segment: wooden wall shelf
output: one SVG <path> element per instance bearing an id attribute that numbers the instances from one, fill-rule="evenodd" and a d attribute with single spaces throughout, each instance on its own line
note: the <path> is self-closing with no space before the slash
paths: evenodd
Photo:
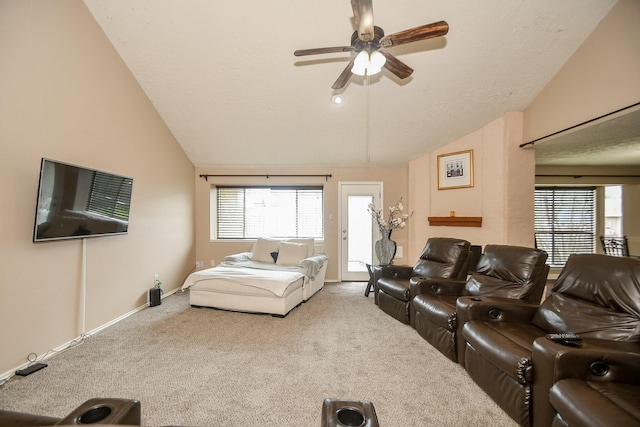
<path id="1" fill-rule="evenodd" d="M 432 226 L 446 226 L 469 227 L 482 227 L 482 217 L 450 217 L 428 217 L 429 225 Z"/>

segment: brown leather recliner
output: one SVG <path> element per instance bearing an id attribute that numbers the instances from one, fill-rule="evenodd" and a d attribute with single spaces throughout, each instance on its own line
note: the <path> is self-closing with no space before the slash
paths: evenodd
<path id="1" fill-rule="evenodd" d="M 101 424 L 131 426 L 141 426 L 141 405 L 140 400 L 116 398 L 94 398 L 86 401 L 81 405 L 76 408 L 64 418 L 58 418 L 5 410 L 0 410 L 0 426 L 5 427 L 48 426 L 66 426 L 92 424 Z"/>
<path id="2" fill-rule="evenodd" d="M 547 253 L 538 249 L 507 245 L 487 245 L 475 270 L 467 281 L 460 281 L 449 279 L 423 278 L 413 278 L 414 286 L 419 288 L 413 302 L 415 316 L 414 327 L 419 334 L 448 358 L 455 362 L 459 360 L 457 347 L 464 351 L 464 340 L 459 335 L 462 324 L 457 321 L 456 302 L 459 296 L 491 296 L 518 299 L 539 305 L 546 283 L 550 267 L 546 265 Z"/>
<path id="3" fill-rule="evenodd" d="M 473 380 L 504 410 L 522 426 L 549 427 L 556 415 L 549 401 L 550 388 L 560 379 L 579 375 L 592 381 L 603 381 L 609 376 L 615 381 L 625 377 L 626 366 L 639 366 L 640 359 L 640 260 L 595 254 L 575 254 L 570 256 L 547 299 L 539 306 L 520 301 L 499 299 L 488 297 L 460 297 L 457 302 L 458 319 L 464 323 L 462 332 L 465 342 L 465 368 Z M 553 342 L 544 336 L 550 333 L 568 333 L 580 334 L 580 349 Z M 637 374 L 627 380 L 637 385 Z"/>
<path id="4" fill-rule="evenodd" d="M 596 377 L 592 375 L 596 380 L 579 379 L 573 378 L 563 379 L 555 383 L 550 392 L 550 402 L 556 414 L 551 427 L 599 427 L 622 426 L 640 426 L 640 377 L 638 377 L 638 362 L 634 365 L 624 366 L 630 370 L 619 371 L 614 374 L 618 381 L 629 381 L 628 375 L 632 373 L 635 384 L 624 382 L 598 381 Z M 600 373 L 600 377 L 608 375 Z"/>
<path id="5" fill-rule="evenodd" d="M 411 301 L 416 293 L 411 290 L 410 279 L 415 276 L 449 278 L 461 280 L 466 279 L 470 257 L 470 242 L 462 239 L 452 238 L 433 237 L 428 240 L 417 263 L 413 267 L 407 266 L 374 266 L 376 281 L 375 285 L 376 301 L 379 307 L 389 315 L 406 324 L 413 324 L 411 313 L 412 309 Z"/>
<path id="6" fill-rule="evenodd" d="M 42 427 L 47 426 L 54 426 L 62 419 L 53 417 L 5 410 L 0 409 L 0 425 L 4 427 L 17 427 L 40 426 Z"/>

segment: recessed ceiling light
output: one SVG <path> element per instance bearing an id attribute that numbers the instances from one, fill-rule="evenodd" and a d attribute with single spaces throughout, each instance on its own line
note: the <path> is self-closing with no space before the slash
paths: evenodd
<path id="1" fill-rule="evenodd" d="M 344 98 L 342 94 L 337 94 L 332 96 L 332 102 L 336 104 L 340 104 L 344 102 Z"/>

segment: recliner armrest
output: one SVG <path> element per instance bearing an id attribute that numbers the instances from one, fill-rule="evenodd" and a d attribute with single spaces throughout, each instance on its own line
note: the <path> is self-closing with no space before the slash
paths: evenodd
<path id="1" fill-rule="evenodd" d="M 39 426 L 41 427 L 46 426 L 54 426 L 62 419 L 53 417 L 18 412 L 5 410 L 0 409 L 0 425 L 7 427 L 16 427 Z"/>
<path id="2" fill-rule="evenodd" d="M 459 324 L 463 324 L 472 320 L 478 320 L 490 322 L 502 321 L 511 322 L 529 323 L 540 305 L 528 303 L 526 301 L 499 297 L 475 296 L 464 296 L 459 298 L 456 303 L 456 310 Z"/>
<path id="3" fill-rule="evenodd" d="M 448 278 L 428 277 L 415 276 L 410 279 L 411 294 L 414 296 L 421 294 L 443 295 L 452 296 L 460 296 L 466 284 L 466 281 Z"/>
<path id="4" fill-rule="evenodd" d="M 373 267 L 379 272 L 379 278 L 407 279 L 410 279 L 413 273 L 413 267 L 404 265 L 382 265 Z"/>
<path id="5" fill-rule="evenodd" d="M 580 342 L 582 347 L 571 347 L 543 338 L 537 338 L 534 343 L 532 356 L 537 372 L 543 375 L 551 375 L 554 381 L 565 378 L 575 378 L 587 381 L 608 381 L 622 383 L 640 383 L 640 343 L 634 343 L 588 338 L 583 338 Z"/>
<path id="6" fill-rule="evenodd" d="M 582 338 L 582 347 L 576 348 L 553 342 L 542 336 L 534 341 L 532 351 L 532 359 L 535 372 L 532 388 L 534 396 L 548 396 L 552 385 L 563 378 L 574 378 L 592 382 L 640 383 L 640 343 L 634 343 L 588 338 Z M 556 415 L 548 399 L 533 399 L 534 427 L 549 426 Z"/>

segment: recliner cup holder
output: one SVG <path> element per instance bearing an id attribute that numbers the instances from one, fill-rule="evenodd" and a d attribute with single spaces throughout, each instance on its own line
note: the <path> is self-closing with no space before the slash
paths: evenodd
<path id="1" fill-rule="evenodd" d="M 98 423 L 106 419 L 113 412 L 113 408 L 109 406 L 103 405 L 99 405 L 91 408 L 82 414 L 78 419 L 81 424 L 91 424 Z"/>
<path id="2" fill-rule="evenodd" d="M 493 319 L 499 319 L 501 316 L 501 312 L 497 309 L 493 308 L 495 309 L 490 309 L 488 313 L 490 318 Z"/>
<path id="3" fill-rule="evenodd" d="M 373 404 L 369 401 L 346 400 L 338 399 L 328 398 L 323 401 L 321 427 L 379 427 L 379 425 Z"/>
<path id="4" fill-rule="evenodd" d="M 86 401 L 75 409 L 60 421 L 57 425 L 86 425 L 93 424 L 116 425 L 137 426 L 141 426 L 141 406 L 140 401 L 134 399 L 114 398 L 93 398 Z"/>
<path id="5" fill-rule="evenodd" d="M 365 419 L 364 415 L 361 412 L 354 408 L 348 407 L 339 409 L 336 413 L 337 419 L 340 424 L 349 427 L 359 427 L 364 425 Z"/>

